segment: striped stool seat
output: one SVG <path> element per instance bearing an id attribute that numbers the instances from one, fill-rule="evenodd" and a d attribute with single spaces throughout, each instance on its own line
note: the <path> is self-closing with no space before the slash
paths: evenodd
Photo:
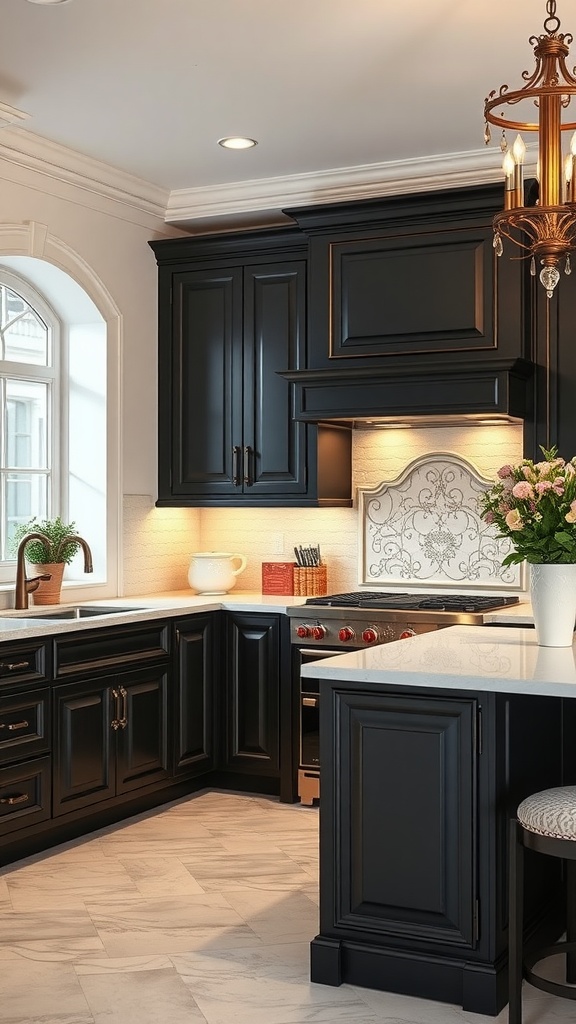
<path id="1" fill-rule="evenodd" d="M 528 797 L 519 805 L 517 812 L 517 819 L 522 827 L 536 834 L 553 838 L 576 841 L 576 786 L 566 786 L 549 789 L 539 792 Z"/>
<path id="2" fill-rule="evenodd" d="M 540 990 L 572 1000 L 576 999 L 576 786 L 563 786 L 540 791 L 525 798 L 519 805 L 515 817 L 510 824 L 509 981 L 509 1024 L 522 1024 L 522 985 L 523 979 Z M 565 861 L 566 895 L 566 940 L 528 953 L 524 949 L 524 849 Z M 566 983 L 549 981 L 533 970 L 537 963 L 559 953 L 564 954 L 566 966 Z"/>

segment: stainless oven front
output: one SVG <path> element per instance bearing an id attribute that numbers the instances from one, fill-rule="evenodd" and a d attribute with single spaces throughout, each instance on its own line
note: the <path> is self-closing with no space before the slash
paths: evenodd
<path id="1" fill-rule="evenodd" d="M 293 650 L 293 667 L 294 677 L 298 682 L 297 691 L 299 695 L 299 755 L 298 778 L 298 795 L 302 803 L 311 805 L 319 796 L 320 788 L 319 784 L 320 766 L 319 743 L 319 680 L 301 678 L 300 670 L 302 665 L 325 658 L 346 654 L 351 648 L 340 649 L 299 647 L 295 646 Z"/>

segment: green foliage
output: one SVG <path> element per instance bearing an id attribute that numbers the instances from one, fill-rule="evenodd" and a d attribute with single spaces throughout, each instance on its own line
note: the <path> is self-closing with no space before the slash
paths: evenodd
<path id="1" fill-rule="evenodd" d="M 502 538 L 509 538 L 516 549 L 503 559 L 503 565 L 519 563 L 525 560 L 531 563 L 576 563 L 576 456 L 568 463 L 557 455 L 557 448 L 543 449 L 544 461 L 537 463 L 524 459 L 518 466 L 504 465 L 498 472 L 498 481 L 480 498 L 480 511 L 485 521 L 498 527 Z"/>
<path id="2" fill-rule="evenodd" d="M 79 547 L 77 542 L 71 541 L 60 547 L 66 538 L 78 533 L 74 522 L 65 524 L 59 516 L 50 520 L 40 520 L 35 517 L 25 523 L 18 526 L 14 532 L 12 543 L 13 552 L 15 555 L 20 542 L 30 533 L 41 533 L 46 537 L 46 541 L 32 540 L 26 545 L 25 556 L 28 562 L 35 564 L 44 564 L 62 562 L 67 564 L 71 562 Z"/>

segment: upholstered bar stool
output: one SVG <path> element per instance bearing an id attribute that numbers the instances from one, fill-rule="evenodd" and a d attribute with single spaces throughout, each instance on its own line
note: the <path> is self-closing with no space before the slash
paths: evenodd
<path id="1" fill-rule="evenodd" d="M 543 991 L 567 998 L 576 999 L 576 785 L 545 790 L 529 796 L 519 805 L 516 818 L 511 821 L 510 842 L 509 966 L 509 1024 L 522 1024 L 522 1006 L 521 995 L 523 978 L 533 986 Z M 524 848 L 566 860 L 567 903 L 566 920 L 566 939 L 524 956 L 523 948 Z M 533 968 L 539 962 L 558 953 L 566 955 L 566 983 L 549 981 L 533 972 Z"/>

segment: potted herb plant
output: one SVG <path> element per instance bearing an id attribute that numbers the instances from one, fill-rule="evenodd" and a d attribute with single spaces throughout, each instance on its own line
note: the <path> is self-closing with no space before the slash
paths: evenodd
<path id="1" fill-rule="evenodd" d="M 41 520 L 35 517 L 16 527 L 12 539 L 12 547 L 15 555 L 22 541 L 30 534 L 35 535 L 41 534 L 43 539 L 32 536 L 25 548 L 25 559 L 31 564 L 34 575 L 50 574 L 50 580 L 42 580 L 34 594 L 34 604 L 56 604 L 60 602 L 61 585 L 65 566 L 71 562 L 82 543 L 74 522 L 66 523 L 58 516 L 52 519 Z M 74 540 L 75 535 L 79 537 L 78 541 Z"/>

